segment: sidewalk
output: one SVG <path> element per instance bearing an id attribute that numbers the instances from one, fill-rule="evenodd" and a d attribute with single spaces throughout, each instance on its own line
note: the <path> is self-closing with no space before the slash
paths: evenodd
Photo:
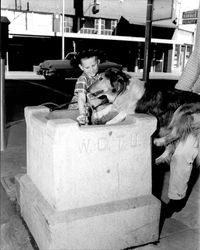
<path id="1" fill-rule="evenodd" d="M 138 250 L 184 250 L 200 250 L 200 179 L 199 177 L 193 188 L 187 204 L 182 211 L 173 215 L 173 217 L 166 220 L 162 229 L 160 242 L 156 245 L 150 244 L 145 246 L 137 247 Z M 14 191 L 13 187 L 15 175 L 26 172 L 26 128 L 25 121 L 20 121 L 17 123 L 11 124 L 7 131 L 7 136 L 8 140 L 6 149 L 1 154 L 1 180 L 7 194 L 10 199 L 14 199 Z M 17 230 L 21 230 L 23 235 L 22 239 L 25 239 L 27 245 L 13 248 L 3 248 L 9 250 L 31 250 L 33 249 L 29 242 L 27 242 L 27 231 L 21 223 Z M 14 233 L 10 231 L 6 234 L 5 233 L 6 228 L 5 220 L 1 220 L 1 236 L 5 242 L 10 237 L 10 242 L 17 237 L 12 236 Z M 167 193 L 169 173 L 168 171 L 165 176 L 165 177 L 162 195 L 164 202 L 167 198 Z M 5 196 L 1 196 L 1 210 L 7 211 L 8 203 L 4 202 Z M 12 214 L 16 219 L 21 220 L 18 214 L 12 210 Z M 12 226 L 7 227 L 11 231 Z M 12 229 L 16 231 L 16 228 Z M 1 217 L 2 219 L 2 212 Z"/>
<path id="2" fill-rule="evenodd" d="M 22 174 L 26 172 L 26 151 L 25 147 L 26 143 L 26 138 L 25 134 L 26 132 L 25 125 L 24 121 L 17 123 L 12 123 L 12 126 L 7 129 L 7 146 L 5 150 L 1 152 L 1 180 L 0 193 L 1 215 L 0 219 L 1 225 L 1 241 L 0 245 L 2 250 L 37 250 L 37 248 L 33 248 L 33 244 L 30 242 L 34 240 L 30 236 L 28 231 L 24 224 L 24 223 L 17 208 L 15 190 L 15 178 L 14 180 L 15 175 L 20 173 Z"/>
<path id="3" fill-rule="evenodd" d="M 5 73 L 5 79 L 24 79 L 28 80 L 33 79 L 43 80 L 45 79 L 43 76 L 39 75 L 36 74 L 36 72 L 26 71 L 9 71 Z M 154 72 L 150 72 L 149 77 L 151 79 L 161 79 L 174 80 L 178 80 L 180 73 L 172 73 Z M 142 72 L 131 72 L 131 75 L 138 78 L 142 78 Z"/>
<path id="4" fill-rule="evenodd" d="M 44 76 L 39 75 L 35 72 L 29 71 L 6 71 L 5 74 L 5 79 L 8 80 L 16 79 L 25 80 L 45 80 Z"/>

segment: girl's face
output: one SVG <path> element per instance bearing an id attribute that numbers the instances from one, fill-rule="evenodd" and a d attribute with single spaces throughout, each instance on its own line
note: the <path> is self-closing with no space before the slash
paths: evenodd
<path id="1" fill-rule="evenodd" d="M 98 72 L 98 68 L 99 60 L 94 56 L 95 57 L 85 58 L 81 59 L 81 64 L 79 64 L 80 69 L 86 74 L 90 77 L 94 77 L 97 73 Z"/>

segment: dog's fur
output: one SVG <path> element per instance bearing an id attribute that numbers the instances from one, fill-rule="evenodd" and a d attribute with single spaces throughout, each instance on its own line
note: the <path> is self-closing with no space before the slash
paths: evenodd
<path id="1" fill-rule="evenodd" d="M 170 158 L 174 151 L 178 142 L 187 138 L 188 134 L 192 133 L 196 136 L 200 131 L 200 121 L 194 124 L 194 116 L 200 117 L 200 95 L 191 92 L 178 90 L 171 87 L 158 85 L 160 86 L 147 84 L 145 87 L 143 82 L 126 74 L 118 69 L 111 68 L 104 72 L 99 80 L 99 81 L 92 85 L 89 90 L 91 96 L 100 97 L 104 96 L 108 99 L 109 103 L 106 107 L 93 113 L 93 119 L 94 121 L 98 120 L 98 123 L 115 124 L 125 119 L 127 115 L 138 113 L 144 113 L 152 115 L 156 117 L 158 121 L 158 134 L 161 138 L 154 139 L 154 143 L 158 146 L 165 146 L 167 150 L 155 161 L 158 163 L 165 161 L 170 161 Z M 115 113 L 115 115 L 108 116 L 112 113 Z"/>
<path id="2" fill-rule="evenodd" d="M 91 86 L 88 90 L 89 94 L 88 99 L 95 112 L 93 112 L 93 123 L 104 124 L 104 123 L 109 124 L 114 124 L 119 122 L 125 119 L 127 115 L 134 114 L 138 100 L 143 96 L 144 92 L 144 83 L 140 81 L 140 80 L 136 78 L 132 78 L 120 70 L 112 68 L 103 73 L 99 80 Z M 100 103 L 95 99 L 101 98 L 101 100 L 105 100 L 105 96 L 108 101 L 102 110 Z M 96 110 L 96 103 L 98 103 L 98 107 Z M 110 116 L 107 114 L 116 114 Z"/>

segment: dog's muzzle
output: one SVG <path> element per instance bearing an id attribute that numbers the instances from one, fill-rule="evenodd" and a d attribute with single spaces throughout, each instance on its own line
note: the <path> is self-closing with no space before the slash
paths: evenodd
<path id="1" fill-rule="evenodd" d="M 99 90 L 97 91 L 92 93 L 88 93 L 88 98 L 92 99 L 93 98 L 100 98 L 103 94 L 104 96 L 104 91 L 103 90 Z"/>
<path id="2" fill-rule="evenodd" d="M 99 107 L 99 106 L 103 104 L 108 103 L 107 97 L 105 95 L 101 95 L 99 91 L 98 93 L 96 92 L 94 93 L 88 93 L 87 96 L 89 102 L 92 108 L 95 109 Z M 101 93 L 103 94 L 102 90 Z"/>

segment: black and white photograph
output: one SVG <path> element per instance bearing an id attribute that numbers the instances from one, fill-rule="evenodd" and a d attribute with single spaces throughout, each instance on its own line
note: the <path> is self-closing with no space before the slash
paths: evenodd
<path id="1" fill-rule="evenodd" d="M 200 0 L 1 0 L 0 45 L 0 219 L 0 250 L 196 250 L 200 250 Z"/>

